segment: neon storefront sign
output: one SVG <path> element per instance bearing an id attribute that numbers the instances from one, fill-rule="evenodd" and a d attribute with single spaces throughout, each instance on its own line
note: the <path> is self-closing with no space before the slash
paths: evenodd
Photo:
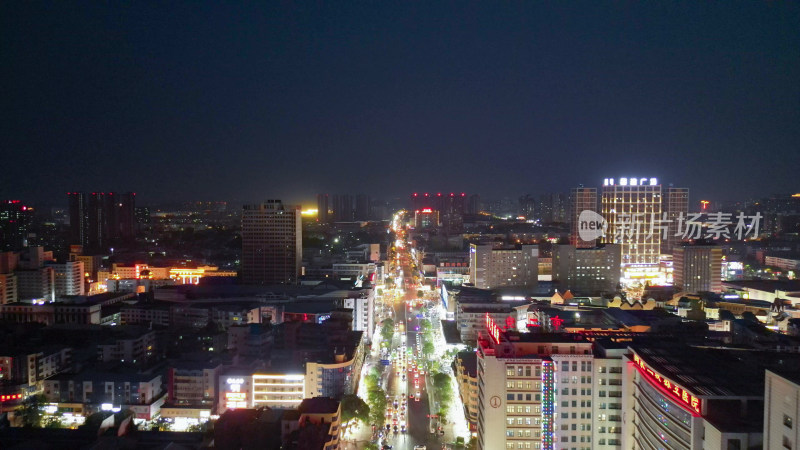
<path id="1" fill-rule="evenodd" d="M 650 384 L 655 385 L 668 394 L 670 398 L 696 416 L 700 415 L 702 407 L 701 400 L 671 380 L 663 376 L 648 366 L 638 355 L 634 354 L 634 363 L 639 372 L 645 377 Z"/>

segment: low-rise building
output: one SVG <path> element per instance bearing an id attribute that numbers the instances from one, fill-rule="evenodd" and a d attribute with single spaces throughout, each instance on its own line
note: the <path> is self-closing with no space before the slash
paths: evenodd
<path id="1" fill-rule="evenodd" d="M 102 362 L 117 362 L 137 364 L 142 364 L 153 359 L 156 354 L 156 347 L 157 343 L 156 332 L 147 328 L 133 325 L 114 327 L 115 335 L 106 342 L 101 342 L 97 344 L 98 360 Z"/>
<path id="2" fill-rule="evenodd" d="M 79 413 L 86 416 L 98 411 L 119 408 L 132 410 L 136 419 L 150 420 L 158 415 L 160 408 L 166 399 L 166 395 L 162 390 L 162 375 L 150 372 L 135 372 L 128 369 L 110 370 L 92 370 L 88 369 L 76 374 L 67 373 L 56 375 L 44 381 L 44 394 L 48 402 L 57 403 L 60 409 L 73 413 Z"/>

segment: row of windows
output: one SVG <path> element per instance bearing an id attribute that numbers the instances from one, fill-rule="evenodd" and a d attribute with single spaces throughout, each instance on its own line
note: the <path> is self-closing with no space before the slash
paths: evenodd
<path id="1" fill-rule="evenodd" d="M 507 376 L 524 376 L 528 377 L 532 376 L 532 365 L 519 366 L 509 365 L 506 369 Z M 537 377 L 541 377 L 541 367 L 537 365 L 533 369 L 533 376 Z"/>
<path id="2" fill-rule="evenodd" d="M 524 382 L 522 381 L 507 381 L 506 386 L 507 389 L 522 389 L 531 390 L 532 388 L 535 390 L 540 390 L 541 386 L 540 382 L 535 382 L 533 383 L 529 381 Z"/>
<path id="3" fill-rule="evenodd" d="M 518 429 L 514 430 L 510 429 L 506 429 L 506 437 L 531 437 L 538 438 L 541 436 L 541 432 L 538 430 L 532 430 L 528 429 L 524 430 Z"/>
<path id="4" fill-rule="evenodd" d="M 585 372 L 590 372 L 592 369 L 592 361 L 580 361 L 580 371 Z M 561 371 L 566 372 L 570 371 L 570 361 L 562 361 L 561 366 Z M 574 372 L 578 371 L 578 361 L 572 361 L 571 363 L 572 371 Z"/>
<path id="5" fill-rule="evenodd" d="M 511 393 L 507 393 L 507 401 L 531 401 L 535 398 L 535 401 L 541 401 L 541 394 L 524 394 L 516 393 L 518 394 Z"/>
<path id="6" fill-rule="evenodd" d="M 541 406 L 539 405 L 534 406 L 526 405 L 508 405 L 506 408 L 507 413 L 531 413 L 532 411 L 536 413 L 541 413 Z"/>

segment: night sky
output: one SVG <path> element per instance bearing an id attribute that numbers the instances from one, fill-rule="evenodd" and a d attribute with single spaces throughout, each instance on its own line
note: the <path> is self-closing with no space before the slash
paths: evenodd
<path id="1" fill-rule="evenodd" d="M 65 204 L 67 190 L 135 190 L 141 203 L 190 199 L 257 200 L 277 197 L 309 204 L 316 192 L 370 193 L 377 197 L 404 196 L 415 190 L 477 192 L 485 198 L 564 191 L 578 184 L 599 185 L 604 177 L 649 176 L 692 189 L 692 198 L 731 199 L 800 191 L 800 5 L 796 2 L 494 2 L 371 2 L 356 6 L 349 2 L 255 2 L 247 7 L 235 2 L 15 2 L 0 5 L 0 37 L 2 197 Z"/>

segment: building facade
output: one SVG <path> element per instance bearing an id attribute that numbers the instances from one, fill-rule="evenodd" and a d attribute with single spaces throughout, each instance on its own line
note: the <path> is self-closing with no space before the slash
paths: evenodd
<path id="1" fill-rule="evenodd" d="M 495 248 L 490 245 L 484 245 L 470 244 L 470 282 L 476 287 L 484 289 L 515 286 L 520 287 L 535 287 L 538 283 L 538 247 L 534 245 L 523 245 L 511 248 Z"/>
<path id="2" fill-rule="evenodd" d="M 672 254 L 675 247 L 679 245 L 682 240 L 681 234 L 678 229 L 681 216 L 684 220 L 688 217 L 689 207 L 689 188 L 666 187 L 664 191 L 662 211 L 664 217 L 668 222 L 668 226 L 666 238 L 662 240 L 661 254 Z"/>
<path id="3" fill-rule="evenodd" d="M 695 294 L 701 291 L 706 291 L 718 293 L 722 291 L 722 248 L 716 245 L 701 243 L 685 243 L 674 248 L 673 257 L 673 275 L 674 285 L 677 291 L 691 294 Z"/>
<path id="4" fill-rule="evenodd" d="M 48 266 L 52 268 L 54 272 L 54 288 L 56 296 L 64 296 L 85 295 L 84 275 L 85 275 L 83 262 L 79 261 L 68 261 L 63 263 L 49 263 Z"/>
<path id="5" fill-rule="evenodd" d="M 569 210 L 570 232 L 570 244 L 575 247 L 580 248 L 593 248 L 596 244 L 596 239 L 585 240 L 580 237 L 580 224 L 579 220 L 581 212 L 586 210 L 597 212 L 597 188 L 576 187 L 572 189 L 570 193 L 570 206 Z"/>
<path id="6" fill-rule="evenodd" d="M 654 228 L 658 224 L 654 222 L 662 217 L 662 187 L 655 178 L 620 178 L 617 183 L 613 178 L 604 180 L 601 202 L 601 214 L 607 222 L 608 227 L 603 242 L 619 244 L 621 248 L 621 261 L 624 266 L 639 265 L 657 265 L 659 262 L 662 233 Z"/>
<path id="7" fill-rule="evenodd" d="M 579 248 L 572 245 L 553 245 L 553 280 L 558 281 L 561 288 L 588 295 L 604 292 L 615 292 L 618 288 L 621 276 L 621 249 L 619 244 L 607 244 L 603 246 L 590 248 Z"/>
<path id="8" fill-rule="evenodd" d="M 243 210 L 242 223 L 242 279 L 244 283 L 259 284 L 296 284 L 301 274 L 302 246 L 301 211 L 299 206 L 284 205 L 280 200 L 268 200 L 260 205 L 246 205 Z"/>

